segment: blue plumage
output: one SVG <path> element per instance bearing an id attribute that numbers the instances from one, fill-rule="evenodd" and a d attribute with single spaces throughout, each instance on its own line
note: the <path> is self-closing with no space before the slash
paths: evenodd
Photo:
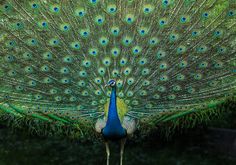
<path id="1" fill-rule="evenodd" d="M 126 135 L 126 131 L 122 126 L 117 112 L 116 97 L 116 88 L 114 85 L 112 88 L 112 92 L 111 92 L 109 108 L 108 113 L 108 117 L 105 128 L 103 128 L 102 133 L 105 139 L 112 139 L 110 140 L 116 139 L 120 139 L 125 137 Z"/>

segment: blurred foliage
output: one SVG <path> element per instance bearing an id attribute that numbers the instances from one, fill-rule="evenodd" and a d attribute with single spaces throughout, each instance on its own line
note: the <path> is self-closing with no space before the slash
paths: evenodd
<path id="1" fill-rule="evenodd" d="M 209 126 L 221 128 L 236 129 L 236 102 L 228 102 L 227 105 L 227 109 L 228 107 L 227 113 L 224 113 L 217 118 L 218 119 L 212 120 L 209 124 Z"/>

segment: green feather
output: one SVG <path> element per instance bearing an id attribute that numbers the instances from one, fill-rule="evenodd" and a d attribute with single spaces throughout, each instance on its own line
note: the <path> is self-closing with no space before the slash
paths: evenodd
<path id="1" fill-rule="evenodd" d="M 221 110 L 216 110 L 217 104 L 235 96 L 236 83 L 235 79 L 236 31 L 236 2 L 226 0 L 182 0 L 178 1 L 172 0 L 157 0 L 149 1 L 127 0 L 118 1 L 82 0 L 59 1 L 55 0 L 33 1 L 21 0 L 3 0 L 0 4 L 0 57 L 0 104 L 0 120 L 5 121 L 5 115 L 15 125 L 30 122 L 41 121 L 44 126 L 57 122 L 55 127 L 61 130 L 61 124 L 81 133 L 79 137 L 85 136 L 87 132 L 91 133 L 92 126 L 97 119 L 105 116 L 104 109 L 107 105 L 107 100 L 111 92 L 103 86 L 111 79 L 116 79 L 118 101 L 126 107 L 124 114 L 140 121 L 140 129 L 150 126 L 150 130 L 155 129 L 157 124 L 172 123 L 174 127 L 180 126 L 184 128 L 180 123 L 191 123 L 191 127 L 199 121 L 209 120 L 211 114 L 217 114 Z M 86 123 L 90 124 L 86 127 Z"/>

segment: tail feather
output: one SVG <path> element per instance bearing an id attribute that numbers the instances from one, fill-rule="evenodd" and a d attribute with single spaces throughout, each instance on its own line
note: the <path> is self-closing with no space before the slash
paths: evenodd
<path id="1" fill-rule="evenodd" d="M 140 118 L 159 113 L 185 110 L 208 105 L 211 100 L 222 100 L 235 94 L 236 82 L 235 78 L 236 30 L 236 5 L 234 1 L 218 0 L 187 0 L 121 1 L 87 0 L 77 1 L 73 0 L 67 1 L 27 1 L 11 0 L 1 2 L 0 23 L 1 27 L 0 34 L 1 51 L 0 82 L 1 86 L 0 101 L 21 107 L 26 111 L 30 111 L 34 114 L 43 113 L 45 109 L 53 115 L 59 115 L 52 110 L 63 112 L 64 117 L 83 117 L 96 118 L 104 114 L 102 110 L 107 101 L 110 92 L 102 86 L 111 78 L 117 80 L 118 95 L 129 107 L 128 115 L 136 118 Z"/>

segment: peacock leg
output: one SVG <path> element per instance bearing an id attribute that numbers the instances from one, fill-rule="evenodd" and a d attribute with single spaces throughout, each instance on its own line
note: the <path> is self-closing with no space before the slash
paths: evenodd
<path id="1" fill-rule="evenodd" d="M 124 148 L 126 140 L 126 138 L 125 138 L 121 140 L 121 144 L 120 155 L 120 165 L 124 164 L 123 163 L 123 158 Z"/>
<path id="2" fill-rule="evenodd" d="M 109 146 L 108 142 L 105 142 L 106 149 L 107 159 L 107 165 L 109 165 L 109 161 L 110 153 Z"/>

